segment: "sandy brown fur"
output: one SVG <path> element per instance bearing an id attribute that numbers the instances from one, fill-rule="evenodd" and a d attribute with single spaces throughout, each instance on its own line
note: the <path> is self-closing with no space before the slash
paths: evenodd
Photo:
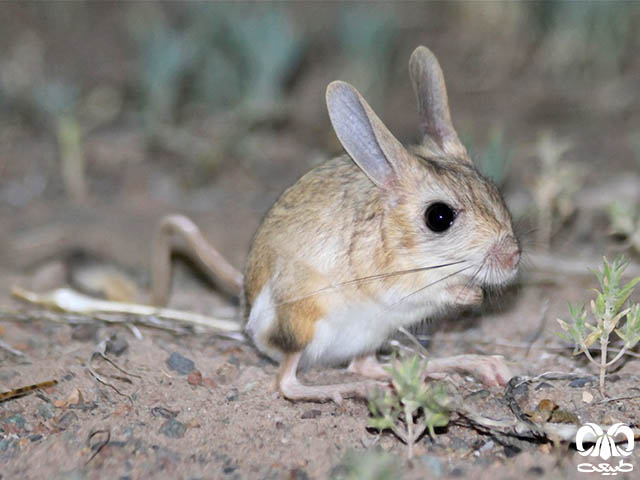
<path id="1" fill-rule="evenodd" d="M 327 106 L 336 134 L 348 154 L 332 159 L 310 171 L 281 195 L 266 216 L 253 241 L 245 272 L 245 305 L 249 331 L 269 354 L 301 352 L 310 344 L 310 351 L 325 352 L 328 345 L 335 345 L 343 323 L 370 328 L 365 317 L 357 317 L 360 311 L 391 308 L 432 284 L 438 286 L 420 294 L 418 307 L 408 303 L 397 311 L 396 322 L 415 321 L 412 312 L 434 312 L 453 298 L 447 295 L 448 285 L 466 288 L 474 275 L 482 269 L 492 245 L 500 245 L 503 237 L 509 237 L 507 257 L 516 258 L 517 243 L 512 235 L 511 220 L 498 190 L 476 170 L 451 124 L 442 74 L 435 58 L 427 49 L 419 47 L 411 58 L 410 69 L 418 97 L 424 137 L 422 146 L 405 148 L 389 131 L 357 91 L 343 82 L 333 82 L 327 89 Z M 455 219 L 444 233 L 425 224 L 425 212 L 433 203 L 445 203 L 454 211 Z M 445 266 L 465 264 L 465 274 L 455 268 L 431 271 L 424 268 L 440 264 Z M 387 332 L 376 317 L 372 331 L 383 337 Z M 412 275 L 391 275 L 364 282 L 358 279 L 405 271 Z M 362 347 L 375 349 L 376 340 Z M 260 294 L 260 307 L 252 310 Z"/>

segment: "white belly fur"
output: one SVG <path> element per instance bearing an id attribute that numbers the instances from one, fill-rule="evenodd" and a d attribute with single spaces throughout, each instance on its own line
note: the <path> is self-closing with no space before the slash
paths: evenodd
<path id="1" fill-rule="evenodd" d="M 404 295 L 389 292 L 391 299 L 382 303 L 371 302 L 356 304 L 347 304 L 343 303 L 341 307 L 333 308 L 330 314 L 317 321 L 313 339 L 304 350 L 302 361 L 303 366 L 318 364 L 337 364 L 348 361 L 358 355 L 374 352 L 392 334 L 400 327 L 414 324 L 436 313 L 438 303 L 419 295 L 406 301 L 397 303 Z M 276 318 L 274 303 L 270 284 L 268 282 L 256 299 L 250 312 L 246 330 L 260 351 L 277 361 L 282 360 L 282 353 L 268 345 L 267 338 L 271 327 Z"/>

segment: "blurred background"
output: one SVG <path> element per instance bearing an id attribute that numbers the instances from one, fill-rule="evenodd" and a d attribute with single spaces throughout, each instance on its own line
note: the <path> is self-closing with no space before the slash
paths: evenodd
<path id="1" fill-rule="evenodd" d="M 110 259 L 137 271 L 144 282 L 147 274 L 149 247 L 154 225 L 165 213 L 182 212 L 192 216 L 215 245 L 238 267 L 242 266 L 253 232 L 278 194 L 306 171 L 341 151 L 327 117 L 324 94 L 327 83 L 338 78 L 354 84 L 398 138 L 408 143 L 418 141 L 416 108 L 406 66 L 415 46 L 425 44 L 437 55 L 445 73 L 454 123 L 480 169 L 500 185 L 530 247 L 574 255 L 586 251 L 598 255 L 613 247 L 634 254 L 633 232 L 638 236 L 640 192 L 640 2 L 476 2 L 411 3 L 228 3 L 78 2 L 4 3 L 0 12 L 0 240 L 0 260 L 8 276 L 36 272 L 50 261 L 77 249 Z"/>

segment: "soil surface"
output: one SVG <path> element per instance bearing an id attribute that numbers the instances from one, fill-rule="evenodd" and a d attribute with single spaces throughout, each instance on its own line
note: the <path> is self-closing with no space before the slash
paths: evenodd
<path id="1" fill-rule="evenodd" d="M 282 118 L 237 126 L 227 113 L 187 112 L 173 124 L 201 141 L 218 141 L 236 127 L 243 132 L 215 163 L 199 162 L 197 153 L 149 140 L 145 127 L 132 112 L 130 77 L 136 58 L 110 29 L 122 19 L 123 11 L 105 6 L 86 10 L 87 20 L 68 38 L 31 9 L 10 5 L 16 20 L 0 44 L 7 51 L 21 32 L 32 31 L 47 43 L 47 66 L 66 58 L 53 71 L 76 73 L 86 87 L 108 81 L 126 91 L 122 113 L 82 136 L 88 195 L 74 201 L 64 183 L 54 128 L 24 113 L 16 103 L 0 103 L 0 340 L 12 349 L 0 348 L 0 392 L 56 379 L 57 384 L 0 403 L 0 479 L 284 478 L 288 479 L 367 478 L 365 468 L 393 468 L 407 478 L 538 479 L 585 478 L 576 466 L 592 458 L 579 455 L 572 442 L 483 427 L 454 411 L 449 425 L 419 439 L 412 460 L 406 460 L 407 447 L 391 433 L 369 429 L 367 402 L 347 399 L 342 404 L 291 402 L 279 396 L 274 387 L 278 367 L 242 338 L 211 333 L 175 332 L 96 321 L 85 325 L 70 325 L 73 316 L 48 312 L 10 296 L 13 285 L 42 293 L 65 285 L 88 289 L 82 273 L 90 266 L 117 269 L 133 286 L 127 293 L 129 300 L 148 303 L 150 247 L 156 223 L 169 212 L 188 214 L 231 263 L 241 268 L 258 223 L 280 192 L 306 171 L 340 151 L 322 104 L 326 83 L 349 71 L 349 62 L 332 54 L 332 41 L 325 41 L 319 53 L 310 52 L 286 94 L 299 107 Z M 498 422 L 533 417 L 537 423 L 623 423 L 640 429 L 639 354 L 626 356 L 608 375 L 606 399 L 599 393 L 596 369 L 558 338 L 556 318 L 569 319 L 568 303 L 588 303 L 597 284 L 587 268 L 598 268 L 601 256 L 620 254 L 620 243 L 609 236 L 608 207 L 615 198 L 640 207 L 640 161 L 629 138 L 640 133 L 639 56 L 625 57 L 618 72 L 577 70 L 559 76 L 545 61 L 548 48 L 517 32 L 495 33 L 490 20 L 442 7 L 408 6 L 397 14 L 403 19 L 388 76 L 393 91 L 370 103 L 399 138 L 409 143 L 416 140 L 415 107 L 405 65 L 414 46 L 425 43 L 435 51 L 445 69 L 455 124 L 478 139 L 487 139 L 494 124 L 504 129 L 511 158 L 508 174 L 501 187 L 522 233 L 524 256 L 519 281 L 501 293 L 492 293 L 479 310 L 452 312 L 414 329 L 433 358 L 461 354 L 504 355 L 513 373 L 522 378 L 504 387 L 487 387 L 471 377 L 452 375 L 449 380 L 466 409 Z M 544 130 L 570 142 L 565 162 L 579 164 L 583 178 L 573 199 L 574 213 L 554 228 L 550 249 L 536 241 L 532 189 L 539 167 L 535 145 Z M 238 302 L 222 294 L 188 260 L 176 258 L 170 307 L 225 318 L 241 318 Z M 307 9 L 291 7 L 292 16 L 317 39 L 331 22 L 331 10 L 309 5 Z M 353 377 L 338 367 L 303 371 L 301 379 L 308 384 L 336 383 Z M 636 469 L 616 478 L 633 478 L 640 469 L 640 448 L 625 460 Z M 103 52 L 97 71 L 80 68 L 99 51 Z M 69 44 L 94 39 L 72 56 Z M 543 405 L 553 405 L 553 417 L 536 416 Z M 640 266 L 637 253 L 626 251 L 636 272 Z M 373 452 L 367 463 L 351 454 Z M 563 262 L 573 262 L 582 268 L 563 270 Z M 428 20 L 419 25 L 409 20 L 417 14 Z M 95 354 L 108 340 L 106 358 Z M 357 461 L 362 463 L 360 474 L 349 471 Z M 551 261 L 546 266 L 535 263 L 542 256 Z M 486 142 L 479 140 L 476 158 Z M 606 54 L 590 52 L 598 61 Z"/>

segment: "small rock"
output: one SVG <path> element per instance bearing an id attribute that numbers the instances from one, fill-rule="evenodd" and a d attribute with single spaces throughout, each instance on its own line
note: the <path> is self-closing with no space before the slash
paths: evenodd
<path id="1" fill-rule="evenodd" d="M 235 401 L 239 398 L 239 392 L 237 388 L 233 388 L 227 393 L 226 398 L 226 400 L 230 402 Z"/>
<path id="2" fill-rule="evenodd" d="M 232 466 L 227 466 L 223 468 L 223 473 L 226 475 L 233 473 L 237 468 L 238 467 Z"/>
<path id="3" fill-rule="evenodd" d="M 503 449 L 506 458 L 511 458 L 517 456 L 522 451 L 519 447 L 512 445 L 505 445 Z"/>
<path id="4" fill-rule="evenodd" d="M 25 426 L 26 421 L 25 420 L 22 416 L 18 414 L 15 414 L 5 419 L 5 423 L 15 425 L 18 429 L 23 429 Z"/>
<path id="5" fill-rule="evenodd" d="M 216 382 L 211 378 L 209 377 L 205 377 L 203 380 L 203 384 L 209 388 L 211 389 L 215 389 L 217 386 Z"/>
<path id="6" fill-rule="evenodd" d="M 0 371 L 0 381 L 5 382 L 9 381 L 9 380 L 20 375 L 19 372 L 11 370 L 7 370 L 9 371 Z"/>
<path id="7" fill-rule="evenodd" d="M 185 424 L 179 421 L 174 418 L 170 418 L 160 427 L 160 432 L 166 436 L 172 438 L 182 438 L 185 433 L 187 428 Z"/>
<path id="8" fill-rule="evenodd" d="M 164 407 L 158 406 L 151 408 L 151 412 L 152 416 L 157 417 L 162 417 L 167 419 L 176 417 L 178 413 L 179 412 L 173 411 L 172 411 Z"/>
<path id="9" fill-rule="evenodd" d="M 174 351 L 167 360 L 167 364 L 169 369 L 177 372 L 183 375 L 187 375 L 195 369 L 195 365 L 193 361 Z"/>
<path id="10" fill-rule="evenodd" d="M 542 467 L 538 466 L 534 466 L 530 468 L 529 468 L 527 472 L 529 475 L 536 476 L 543 476 L 544 474 L 544 470 Z"/>
<path id="11" fill-rule="evenodd" d="M 106 345 L 106 353 L 111 354 L 117 356 L 121 355 L 128 349 L 129 345 L 126 339 L 120 335 L 114 334 L 107 340 Z"/>
<path id="12" fill-rule="evenodd" d="M 7 438 L 8 439 L 4 439 L 0 440 L 0 452 L 7 451 L 12 445 L 15 449 L 16 443 L 13 439 Z"/>
<path id="13" fill-rule="evenodd" d="M 246 384 L 245 384 L 242 390 L 243 393 L 247 393 L 252 391 L 255 387 L 256 386 L 256 382 L 250 382 Z"/>
<path id="14" fill-rule="evenodd" d="M 201 372 L 198 370 L 194 370 L 188 375 L 187 380 L 187 382 L 191 385 L 198 386 L 202 384 L 203 378 Z"/>
<path id="15" fill-rule="evenodd" d="M 38 441 L 43 438 L 43 435 L 39 434 L 33 434 L 28 437 L 31 442 L 34 442 Z"/>
<path id="16" fill-rule="evenodd" d="M 67 411 L 58 419 L 56 423 L 57 427 L 61 430 L 65 430 L 69 428 L 74 422 L 78 421 L 78 417 L 76 413 L 72 411 Z"/>
<path id="17" fill-rule="evenodd" d="M 517 386 L 518 387 L 513 388 L 513 394 L 518 396 L 525 395 L 528 393 L 529 387 L 528 383 L 524 382 Z"/>
<path id="18" fill-rule="evenodd" d="M 535 390 L 539 390 L 553 388 L 553 385 L 547 382 L 542 382 L 537 385 L 536 384 Z"/>
<path id="19" fill-rule="evenodd" d="M 308 474 L 305 471 L 298 468 L 293 468 L 289 473 L 288 479 L 291 480 L 308 480 L 309 478 Z"/>
<path id="20" fill-rule="evenodd" d="M 66 398 L 62 399 L 55 400 L 53 403 L 54 406 L 58 408 L 62 408 L 83 403 L 83 396 L 80 390 L 76 388 L 72 390 Z"/>
<path id="21" fill-rule="evenodd" d="M 302 419 L 311 419 L 315 418 L 320 417 L 322 413 L 320 410 L 316 409 L 310 409 L 302 413 L 301 418 Z"/>
<path id="22" fill-rule="evenodd" d="M 86 342 L 91 341 L 96 341 L 100 327 L 99 324 L 80 324 L 72 327 L 71 338 L 78 341 Z"/>
<path id="23" fill-rule="evenodd" d="M 47 403 L 46 404 L 42 404 L 38 407 L 37 411 L 38 415 L 39 415 L 45 419 L 50 419 L 54 417 L 55 415 L 54 411 L 54 407 L 51 404 Z"/>
<path id="24" fill-rule="evenodd" d="M 594 377 L 580 377 L 570 382 L 568 386 L 572 388 L 581 388 L 587 385 L 588 384 L 592 384 L 594 381 Z"/>

